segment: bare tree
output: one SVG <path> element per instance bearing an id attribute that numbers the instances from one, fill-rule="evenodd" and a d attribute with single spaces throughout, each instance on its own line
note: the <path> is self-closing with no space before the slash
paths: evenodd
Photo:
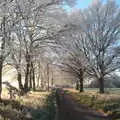
<path id="1" fill-rule="evenodd" d="M 24 58 L 25 58 L 24 62 L 26 63 L 25 66 L 25 78 L 24 87 L 26 90 L 26 92 L 29 88 L 29 80 L 30 82 L 30 87 L 31 85 L 31 75 L 35 87 L 35 76 L 34 71 L 35 71 L 33 66 L 35 61 L 34 60 L 34 56 L 36 49 L 40 50 L 40 48 L 44 46 L 44 43 L 51 43 L 51 39 L 59 33 L 57 32 L 61 32 L 61 27 L 59 27 L 59 31 L 55 32 L 58 27 L 55 25 L 60 26 L 60 24 L 58 25 L 57 19 L 46 12 L 46 10 L 48 10 L 56 5 L 60 2 L 64 2 L 62 1 L 57 0 L 43 1 L 42 2 L 40 1 L 38 2 L 37 0 L 31 1 L 27 0 L 22 0 L 20 1 L 16 0 L 14 1 L 13 2 L 14 6 L 12 10 L 14 14 L 11 14 L 11 19 L 14 20 L 14 31 L 13 31 L 16 35 L 18 39 L 20 38 L 22 42 L 22 46 L 23 50 L 22 54 L 24 54 Z M 53 24 L 53 21 L 55 21 L 56 24 Z M 72 3 L 72 1 L 69 2 Z M 70 1 L 65 1 L 68 2 Z"/>
<path id="2" fill-rule="evenodd" d="M 9 15 L 10 1 L 6 1 L 5 3 L 5 1 L 1 1 L 0 4 L 0 15 L 1 13 L 0 18 L 0 98 L 1 100 L 2 85 L 2 71 L 4 62 L 7 56 L 9 55 L 10 51 L 8 48 L 9 43 L 11 39 L 10 34 L 11 36 L 12 23 L 9 18 L 10 14 Z"/>
<path id="3" fill-rule="evenodd" d="M 22 54 L 23 51 L 22 46 L 21 39 L 17 38 L 17 39 L 19 40 L 14 39 L 16 38 L 15 36 L 17 35 L 13 36 L 15 35 L 12 36 L 12 41 L 9 45 L 9 47 L 11 51 L 10 52 L 9 59 L 7 60 L 7 64 L 12 66 L 16 69 L 17 73 L 17 77 L 19 88 L 22 92 L 24 88 L 22 82 L 22 70 L 23 72 L 22 68 L 24 64 L 23 63 L 24 56 Z"/>
<path id="4" fill-rule="evenodd" d="M 5 0 L 7 1 L 1 0 L 0 3 L 0 14 L 1 12 L 0 19 L 0 41 L 1 39 L 0 46 L 0 95 L 1 97 L 2 87 L 2 70 L 4 62 L 9 53 L 12 60 L 12 63 L 8 58 L 9 64 L 11 64 L 16 68 L 18 76 L 18 80 L 19 88 L 27 92 L 29 90 L 29 86 L 33 86 L 35 90 L 35 75 L 36 63 L 35 56 L 36 58 L 35 54 L 38 48 L 38 51 L 42 49 L 43 46 L 45 46 L 44 43 L 52 43 L 55 38 L 59 33 L 64 31 L 65 26 L 64 25 L 66 24 L 61 24 L 61 20 L 60 22 L 57 15 L 56 17 L 56 14 L 52 16 L 50 12 L 51 9 L 52 13 L 54 8 L 57 8 L 61 10 L 63 9 L 58 5 L 61 4 L 67 4 L 71 6 L 74 5 L 76 0 L 41 0 L 43 1 L 35 0 Z M 25 77 L 24 84 L 23 86 L 22 79 L 22 72 L 25 71 Z M 31 81 L 32 78 L 32 83 Z"/>
<path id="5" fill-rule="evenodd" d="M 66 59 L 63 63 L 65 67 L 65 64 L 70 71 L 70 68 L 72 72 L 79 71 L 78 68 L 80 69 L 84 62 L 80 60 L 84 59 L 83 58 L 82 56 L 84 56 L 85 60 L 87 60 L 87 67 L 86 72 L 90 75 L 97 79 L 99 83 L 100 93 L 104 93 L 104 82 L 105 78 L 116 70 L 120 67 L 119 60 L 119 51 L 115 50 L 117 49 L 120 37 L 120 21 L 119 23 L 120 17 L 120 8 L 116 5 L 115 1 L 110 1 L 108 0 L 107 3 L 102 3 L 101 1 L 97 1 L 90 6 L 86 9 L 82 11 L 78 11 L 74 13 L 69 16 L 68 25 L 71 25 L 72 30 L 68 32 L 64 32 L 64 36 L 62 33 L 61 35 L 56 42 L 58 46 L 56 47 L 59 47 L 65 56 L 66 54 L 70 55 L 70 59 L 69 56 L 66 56 L 69 62 L 65 63 Z M 72 36 L 68 33 L 73 33 L 74 36 Z M 71 42 L 71 38 L 75 38 L 72 40 Z"/>
<path id="6" fill-rule="evenodd" d="M 80 35 L 79 33 L 81 43 L 82 45 L 82 50 L 84 54 L 89 62 L 89 66 L 88 73 L 96 78 L 99 82 L 100 93 L 104 93 L 104 80 L 107 75 L 113 72 L 120 67 L 119 62 L 118 58 L 117 60 L 118 54 L 115 49 L 120 37 L 120 21 L 119 23 L 120 17 L 120 9 L 115 3 L 115 1 L 107 1 L 106 5 L 99 1 L 97 2 L 93 4 L 87 9 L 80 14 L 81 18 L 82 18 L 80 26 Z"/>
<path id="7" fill-rule="evenodd" d="M 87 66 L 88 65 L 87 60 L 83 52 L 82 51 L 80 42 L 78 40 L 78 36 L 77 34 L 79 33 L 75 34 L 77 33 L 72 31 L 74 30 L 72 29 L 66 32 L 61 35 L 63 37 L 59 37 L 59 40 L 56 41 L 57 46 L 58 45 L 56 49 L 57 52 L 59 57 L 58 56 L 59 61 L 58 59 L 58 65 L 62 70 L 71 74 L 76 78 L 75 80 L 76 84 L 76 88 L 80 90 L 80 92 L 81 92 L 85 91 L 83 90 L 84 84 L 83 86 L 84 81 L 84 77 Z"/>

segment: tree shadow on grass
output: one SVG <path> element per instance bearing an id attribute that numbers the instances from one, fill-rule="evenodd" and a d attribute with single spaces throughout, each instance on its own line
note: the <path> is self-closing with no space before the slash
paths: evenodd
<path id="1" fill-rule="evenodd" d="M 19 101 L 11 100 L 4 100 L 0 101 L 0 114 L 1 118 L 0 119 L 3 120 L 1 119 L 6 120 L 31 120 L 33 119 L 29 116 L 27 114 L 31 108 L 26 107 L 28 106 L 21 105 Z"/>
<path id="2" fill-rule="evenodd" d="M 54 104 L 53 95 L 49 95 L 44 102 L 45 102 L 45 105 L 41 106 L 40 107 L 38 102 L 37 105 L 38 103 L 38 108 L 37 106 L 35 107 L 31 107 L 28 105 L 24 105 L 19 102 L 20 101 L 14 100 L 4 100 L 0 101 L 0 120 L 54 120 L 53 118 L 55 114 L 55 109 Z M 34 104 L 35 100 L 34 102 L 33 100 L 33 106 Z M 30 97 L 29 99 L 31 100 Z"/>

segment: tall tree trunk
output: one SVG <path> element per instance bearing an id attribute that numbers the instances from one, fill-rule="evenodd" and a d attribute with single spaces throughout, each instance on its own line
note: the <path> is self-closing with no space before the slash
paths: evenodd
<path id="1" fill-rule="evenodd" d="M 22 92 L 23 91 L 22 78 L 22 76 L 20 72 L 18 72 L 17 76 L 19 88 Z"/>
<path id="2" fill-rule="evenodd" d="M 37 80 L 37 88 L 41 87 L 40 86 L 40 73 L 38 73 Z"/>
<path id="3" fill-rule="evenodd" d="M 30 79 L 29 85 L 30 89 L 32 88 L 32 70 L 30 70 L 30 75 L 29 73 Z"/>
<path id="4" fill-rule="evenodd" d="M 28 90 L 28 83 L 29 79 L 28 81 L 29 77 L 29 70 L 30 66 L 29 63 L 27 63 L 25 75 L 25 80 L 24 89 L 26 93 Z"/>
<path id="5" fill-rule="evenodd" d="M 48 92 L 49 90 L 49 86 L 50 88 L 49 83 L 50 85 L 49 80 L 49 62 L 47 65 L 47 86 L 48 84 L 47 88 L 48 86 Z"/>
<path id="6" fill-rule="evenodd" d="M 45 85 L 44 82 L 42 75 L 41 77 L 41 89 L 43 90 Z"/>
<path id="7" fill-rule="evenodd" d="M 35 78 L 35 72 L 33 67 L 32 72 L 33 79 L 32 77 L 33 81 L 33 91 L 37 90 L 36 89 Z"/>
<path id="8" fill-rule="evenodd" d="M 84 73 L 81 67 L 80 72 L 80 92 L 83 92 L 84 91 L 83 82 L 83 75 Z"/>
<path id="9" fill-rule="evenodd" d="M 1 59 L 0 60 L 0 101 L 1 99 L 2 87 L 2 73 L 3 63 Z"/>
<path id="10" fill-rule="evenodd" d="M 104 92 L 104 77 L 102 75 L 99 79 L 99 91 L 102 95 Z"/>
<path id="11" fill-rule="evenodd" d="M 76 80 L 76 90 L 79 90 L 79 82 L 80 81 Z"/>
<path id="12" fill-rule="evenodd" d="M 49 76 L 47 82 L 47 88 L 49 92 L 50 85 L 48 84 L 50 84 L 49 81 Z"/>
<path id="13" fill-rule="evenodd" d="M 80 92 L 83 92 L 84 91 L 83 82 L 83 78 L 81 76 L 80 81 Z"/>
<path id="14" fill-rule="evenodd" d="M 3 63 L 5 58 L 3 57 L 5 57 L 4 54 L 5 47 L 6 35 L 6 26 L 5 28 L 6 24 L 6 19 L 4 15 L 3 20 L 3 25 L 2 26 L 4 35 L 3 33 L 3 37 L 1 41 L 1 47 L 0 51 L 1 49 L 0 62 L 0 99 L 1 101 L 2 88 L 2 75 Z M 1 28 L 1 30 L 2 30 L 2 29 Z"/>
<path id="15" fill-rule="evenodd" d="M 51 69 L 51 86 L 53 89 L 54 83 L 53 71 Z"/>
<path id="16" fill-rule="evenodd" d="M 51 87 L 55 86 L 54 85 L 54 80 L 52 76 L 51 83 Z"/>
<path id="17" fill-rule="evenodd" d="M 33 64 L 33 62 L 31 62 L 30 66 L 31 64 L 31 71 L 32 81 L 33 85 L 32 83 L 33 91 L 37 90 L 36 89 L 35 78 L 35 72 Z"/>

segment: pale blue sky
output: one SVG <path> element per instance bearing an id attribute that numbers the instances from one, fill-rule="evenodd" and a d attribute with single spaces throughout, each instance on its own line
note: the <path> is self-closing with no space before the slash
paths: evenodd
<path id="1" fill-rule="evenodd" d="M 76 6 L 75 4 L 75 8 L 79 8 L 78 9 L 80 8 L 83 9 L 88 7 L 92 2 L 94 0 L 78 0 Z M 68 11 L 68 12 L 72 10 L 71 9 L 70 7 L 66 5 L 66 6 L 63 7 Z M 118 5 L 120 5 L 120 0 L 115 0 Z M 102 0 L 105 2 L 107 0 Z"/>

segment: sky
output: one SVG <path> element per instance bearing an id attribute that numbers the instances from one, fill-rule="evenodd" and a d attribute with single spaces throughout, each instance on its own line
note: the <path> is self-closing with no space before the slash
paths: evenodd
<path id="1" fill-rule="evenodd" d="M 76 10 L 77 9 L 81 8 L 82 9 L 86 8 L 91 4 L 93 0 L 78 0 L 75 6 Z M 70 7 L 66 5 L 65 7 L 64 5 L 65 10 L 69 12 L 71 11 L 71 8 Z M 118 5 L 120 5 L 120 0 L 115 0 Z M 104 3 L 106 0 L 103 0 Z"/>

